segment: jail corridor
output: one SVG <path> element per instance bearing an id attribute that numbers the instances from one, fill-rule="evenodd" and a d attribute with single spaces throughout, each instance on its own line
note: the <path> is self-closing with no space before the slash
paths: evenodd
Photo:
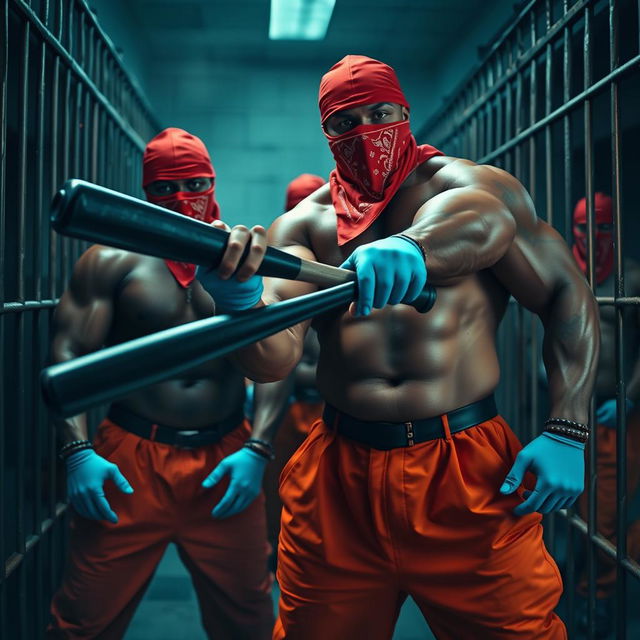
<path id="1" fill-rule="evenodd" d="M 257 640 L 272 637 L 313 638 L 335 617 L 335 638 L 497 640 L 505 637 L 640 640 L 640 167 L 640 2 L 633 0 L 401 0 L 237 0 L 3 0 L 0 18 L 0 522 L 0 635 L 1 639 L 81 638 Z M 541 510 L 544 546 L 563 583 L 539 633 L 499 623 L 493 633 L 471 631 L 456 606 L 487 620 L 502 607 L 491 590 L 464 602 L 484 568 L 460 583 L 459 603 L 430 608 L 402 586 L 389 607 L 368 603 L 358 636 L 339 620 L 360 580 L 378 570 L 375 554 L 365 559 L 370 530 L 356 528 L 363 551 L 336 552 L 347 525 L 322 500 L 339 494 L 353 520 L 380 517 L 379 549 L 400 548 L 411 536 L 392 521 L 394 451 L 409 460 L 421 430 L 436 429 L 424 440 L 448 442 L 495 421 L 495 411 L 455 430 L 456 404 L 431 414 L 377 419 L 372 411 L 399 411 L 401 389 L 420 382 L 426 404 L 464 396 L 464 389 L 429 394 L 430 384 L 452 371 L 464 384 L 486 390 L 462 410 L 495 396 L 496 410 L 524 447 L 555 429 L 554 447 L 568 437 L 584 447 L 584 490 L 578 498 Z M 499 260 L 473 273 L 484 295 L 466 292 L 446 311 L 464 274 L 439 281 L 438 247 L 411 233 L 439 200 L 434 183 L 447 171 L 449 157 L 499 169 L 489 190 L 507 211 L 514 199 L 500 177 L 510 173 L 522 185 L 530 235 L 513 245 L 521 261 L 557 248 L 574 285 L 554 288 L 548 299 L 561 300 L 587 285 L 594 315 L 588 329 L 589 302 L 557 323 L 552 306 L 534 301 L 548 263 L 524 276 Z M 339 143 L 353 124 L 372 132 L 378 121 L 355 121 L 372 102 L 383 116 L 408 121 L 426 167 L 433 166 L 425 196 L 405 226 L 381 217 L 363 227 L 356 207 L 343 215 L 334 208 L 356 191 L 357 170 L 347 180 Z M 392 238 L 425 269 L 426 330 L 408 320 L 409 302 L 368 309 L 378 321 L 349 315 L 349 304 L 365 289 L 352 254 Z M 254 376 L 243 358 L 258 337 L 232 324 L 282 302 L 285 279 L 296 296 L 344 288 L 280 329 L 315 318 L 288 376 L 277 376 L 276 355 Z M 239 238 L 247 233 L 283 250 L 273 271 L 226 279 L 211 274 L 223 259 L 207 257 L 221 237 L 171 227 L 179 212 Z M 370 480 L 380 456 L 390 479 L 379 513 L 348 494 L 358 468 L 342 469 L 349 454 L 334 452 L 364 425 L 398 424 L 404 444 L 390 444 L 372 428 Z M 354 87 L 378 59 L 392 67 L 400 83 L 390 98 L 377 86 L 355 106 L 340 92 Z M 68 481 L 79 468 L 108 476 L 106 495 L 117 516 L 98 499 L 79 508 Z M 491 333 L 497 356 L 467 373 L 464 348 L 450 353 L 442 346 L 455 332 L 471 353 Z M 580 408 L 587 421 L 551 413 L 571 392 L 571 375 L 592 393 Z M 295 612 L 332 587 L 342 594 L 307 628 Z M 285 211 L 298 211 L 315 232 L 296 232 L 308 245 L 286 240 Z M 287 186 L 301 173 L 312 185 L 299 205 L 288 200 Z M 195 167 L 189 175 L 157 167 L 166 148 L 178 167 L 181 153 Z M 350 149 L 366 172 L 384 142 Z M 89 600 L 82 624 L 62 623 L 76 596 Z M 112 562 L 125 568 L 91 593 L 91 579 Z M 126 344 L 148 345 L 162 331 L 166 347 L 125 356 Z M 384 202 L 399 220 L 412 201 L 391 194 Z M 336 580 L 313 579 L 324 570 L 320 559 L 338 558 Z M 235 499 L 221 497 L 236 473 L 247 480 Z M 207 325 L 221 356 L 210 357 L 213 341 L 182 329 Z M 312 477 L 323 486 L 316 503 L 300 488 Z M 559 373 L 574 339 L 587 346 Z M 216 493 L 204 516 L 200 517 L 202 486 Z M 435 592 L 452 588 L 446 579 L 425 573 Z M 74 377 L 63 391 L 42 371 Z M 125 507 L 130 480 L 140 505 L 130 514 Z M 404 175 L 411 190 L 421 174 L 417 160 Z M 453 459 L 433 474 L 447 488 Z M 354 66 L 342 85 L 336 79 L 346 55 Z M 110 457 L 133 465 L 120 481 Z M 80 358 L 101 373 L 69 372 Z M 104 274 L 85 281 L 92 255 Z M 116 543 L 108 536 L 124 524 L 133 528 Z M 100 631 L 90 631 L 92 620 L 110 610 Z M 450 192 L 472 188 L 441 177 Z M 317 555 L 305 565 L 295 545 Z M 342 381 L 369 385 L 360 396 Z M 571 465 L 548 456 L 560 475 Z M 325 447 L 335 473 L 324 476 Z M 111 287 L 108 273 L 128 273 Z M 247 281 L 234 299 L 233 279 Z M 198 242 L 199 268 L 188 257 Z M 135 546 L 129 565 L 116 563 Z M 293 596 L 293 575 L 305 596 Z M 599 338 L 599 360 L 588 363 Z M 208 532 L 215 520 L 226 533 Z M 376 365 L 389 374 L 368 375 Z M 341 263 L 358 275 L 340 274 Z M 536 224 L 550 231 L 535 237 Z"/>

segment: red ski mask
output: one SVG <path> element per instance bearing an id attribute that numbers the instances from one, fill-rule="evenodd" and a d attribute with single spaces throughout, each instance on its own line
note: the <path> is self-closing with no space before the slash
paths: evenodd
<path id="1" fill-rule="evenodd" d="M 383 211 L 409 174 L 418 166 L 433 156 L 443 154 L 429 145 L 418 146 L 407 120 L 388 124 L 361 125 L 339 136 L 326 135 L 337 167 L 331 172 L 329 180 L 332 200 L 337 216 L 338 245 L 343 245 L 359 235 L 369 227 Z M 363 105 L 379 103 L 394 103 L 410 108 L 400 87 L 394 70 L 386 64 L 364 56 L 349 55 L 332 67 L 322 78 L 319 93 L 319 105 L 322 123 L 337 112 Z"/>
<path id="2" fill-rule="evenodd" d="M 145 188 L 153 182 L 164 180 L 185 180 L 206 177 L 214 180 L 215 174 L 207 149 L 200 139 L 179 128 L 167 128 L 151 140 L 146 147 L 143 158 L 143 185 L 148 200 L 155 204 L 201 221 L 209 223 L 220 218 L 219 207 L 214 195 L 214 185 L 202 192 L 188 192 L 184 191 L 160 196 L 152 194 Z M 188 287 L 195 277 L 196 265 L 165 260 L 169 269 L 182 287 Z"/>
<path id="3" fill-rule="evenodd" d="M 595 234 L 595 275 L 597 284 L 604 282 L 612 272 L 613 266 L 613 230 L 601 230 L 596 227 Z M 573 216 L 573 231 L 575 242 L 572 248 L 574 257 L 583 273 L 587 274 L 587 231 L 578 225 L 587 225 L 587 211 L 586 198 L 582 198 L 576 205 Z M 594 197 L 595 225 L 606 224 L 613 225 L 612 199 L 603 193 L 597 192 Z"/>
<path id="4" fill-rule="evenodd" d="M 289 183 L 286 194 L 285 212 L 291 210 L 305 198 L 320 187 L 325 184 L 325 180 L 319 176 L 311 174 L 302 174 Z"/>

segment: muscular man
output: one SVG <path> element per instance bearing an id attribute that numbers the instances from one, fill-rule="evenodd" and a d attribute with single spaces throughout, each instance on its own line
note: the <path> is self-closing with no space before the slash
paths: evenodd
<path id="1" fill-rule="evenodd" d="M 616 313 L 612 306 L 600 306 L 601 349 L 595 386 L 597 431 L 597 531 L 615 543 L 617 537 L 616 466 L 617 415 L 615 345 Z M 640 320 L 636 310 L 626 308 L 624 320 L 624 335 L 626 395 L 627 437 L 627 488 L 629 497 L 634 495 L 640 481 Z M 613 268 L 613 213 L 611 197 L 599 192 L 594 195 L 595 226 L 595 263 L 596 295 L 613 298 L 615 291 Z M 615 583 L 615 564 L 603 554 L 598 556 L 596 617 L 597 637 L 606 638 L 610 634 Z M 575 259 L 583 273 L 587 274 L 587 222 L 586 199 L 582 198 L 575 207 L 573 218 L 574 243 L 572 248 Z M 640 265 L 628 259 L 625 264 L 625 289 L 628 296 L 640 296 Z M 628 553 L 633 559 L 640 560 L 640 520 L 629 524 L 627 535 Z M 579 507 L 584 518 L 588 517 L 588 492 L 581 496 Z M 586 597 L 588 588 L 585 576 L 579 584 L 579 592 Z M 582 624 L 586 627 L 586 613 L 580 616 Z M 586 601 L 582 604 L 586 610 Z"/>
<path id="2" fill-rule="evenodd" d="M 267 457 L 259 446 L 245 445 L 251 429 L 243 419 L 244 377 L 226 361 L 215 360 L 174 380 L 163 382 L 128 395 L 111 405 L 92 445 L 88 440 L 86 416 L 78 415 L 61 424 L 69 494 L 75 512 L 71 525 L 70 562 L 62 585 L 53 600 L 48 638 L 121 638 L 169 542 L 174 542 L 198 592 L 203 624 L 210 638 L 269 638 L 273 624 L 264 505 L 260 490 Z M 53 357 L 57 363 L 150 333 L 213 315 L 215 303 L 195 279 L 195 266 L 94 245 L 81 256 L 55 314 Z M 149 201 L 208 223 L 220 216 L 214 193 L 215 173 L 203 141 L 178 128 L 161 131 L 146 147 L 143 163 L 143 185 Z"/>
<path id="3" fill-rule="evenodd" d="M 319 348 L 316 332 L 311 330 L 306 334 L 302 358 L 290 376 L 283 380 L 269 383 L 255 384 L 253 391 L 253 427 L 257 432 L 271 435 L 277 432 L 274 444 L 275 458 L 265 471 L 264 486 L 267 514 L 267 524 L 269 539 L 273 549 L 277 551 L 277 543 L 280 527 L 281 503 L 278 491 L 278 480 L 284 465 L 306 437 L 312 424 L 321 416 L 323 403 L 316 386 L 316 371 Z M 324 184 L 325 180 L 319 176 L 311 174 L 302 174 L 289 183 L 286 194 L 285 212 L 293 210 L 301 202 Z"/>
<path id="4" fill-rule="evenodd" d="M 427 145 L 418 148 L 409 128 L 409 107 L 391 67 L 363 56 L 346 56 L 322 78 L 319 99 L 322 124 L 337 165 L 328 184 L 293 211 L 278 218 L 269 231 L 269 242 L 299 256 L 356 270 L 359 288 L 358 303 L 316 319 L 321 348 L 317 376 L 318 387 L 326 402 L 326 412 L 282 471 L 280 490 L 283 506 L 278 563 L 281 597 L 274 638 L 303 639 L 389 639 L 402 601 L 411 594 L 439 639 L 567 639 L 564 625 L 553 612 L 563 588 L 557 568 L 543 545 L 541 515 L 572 504 L 583 489 L 585 427 L 598 350 L 598 317 L 595 302 L 565 243 L 555 231 L 536 217 L 530 198 L 518 181 L 502 170 L 443 155 Z M 551 419 L 543 433 L 523 448 L 496 409 L 492 395 L 500 377 L 494 338 L 510 294 L 542 318 L 545 328 L 545 358 L 550 380 Z M 257 380 L 285 378 L 302 354 L 306 321 L 237 352 L 238 361 Z M 237 227 L 219 269 L 221 278 L 251 279 L 264 251 L 264 235 Z M 314 290 L 308 284 L 273 280 L 262 300 L 267 304 Z M 433 310 L 424 316 L 405 304 L 416 297 L 427 279 L 439 289 Z M 251 256 L 238 267 L 244 247 L 251 241 Z"/>

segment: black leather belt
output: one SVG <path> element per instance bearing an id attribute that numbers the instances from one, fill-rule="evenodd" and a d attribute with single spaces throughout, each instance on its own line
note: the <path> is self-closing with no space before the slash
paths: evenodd
<path id="1" fill-rule="evenodd" d="M 438 416 L 406 422 L 365 421 L 346 414 L 327 404 L 323 413 L 323 419 L 328 428 L 334 428 L 340 435 L 379 450 L 387 450 L 404 447 L 439 438 L 444 438 L 445 434 L 442 417 Z M 494 394 L 485 398 L 447 413 L 450 432 L 455 433 L 491 419 L 498 415 Z"/>
<path id="2" fill-rule="evenodd" d="M 108 419 L 124 429 L 140 437 L 164 444 L 169 444 L 181 448 L 195 448 L 217 443 L 226 435 L 240 425 L 244 418 L 242 408 L 227 418 L 204 429 L 198 429 L 180 430 L 174 427 L 155 423 L 132 412 L 118 405 L 111 406 L 107 415 Z"/>

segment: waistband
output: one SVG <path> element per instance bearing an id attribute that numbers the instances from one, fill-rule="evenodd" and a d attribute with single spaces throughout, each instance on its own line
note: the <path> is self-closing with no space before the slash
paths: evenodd
<path id="1" fill-rule="evenodd" d="M 217 443 L 226 435 L 239 426 L 244 421 L 244 415 L 241 407 L 226 419 L 202 429 L 179 430 L 174 427 L 153 422 L 130 411 L 118 405 L 111 405 L 106 418 L 125 430 L 138 436 L 149 440 L 182 448 L 190 449 Z"/>
<path id="2" fill-rule="evenodd" d="M 323 419 L 328 428 L 334 428 L 340 435 L 375 449 L 384 450 L 410 446 L 434 439 L 446 437 L 442 416 L 438 416 L 406 422 L 389 422 L 360 420 L 327 404 L 323 413 Z M 496 417 L 498 412 L 493 394 L 483 399 L 446 413 L 450 433 L 459 432 Z"/>

